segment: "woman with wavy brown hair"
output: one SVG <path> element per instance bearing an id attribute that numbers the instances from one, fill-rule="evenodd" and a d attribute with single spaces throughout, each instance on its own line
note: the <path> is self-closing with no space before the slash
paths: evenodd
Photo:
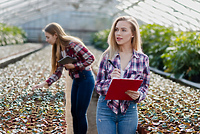
<path id="1" fill-rule="evenodd" d="M 56 81 L 61 77 L 63 69 L 69 70 L 69 74 L 70 76 L 73 80 L 71 94 L 71 111 L 73 119 L 73 126 L 74 134 L 86 134 L 87 130 L 87 121 L 86 112 L 89 105 L 94 87 L 94 80 L 93 75 L 91 69 L 91 65 L 95 59 L 93 54 L 89 51 L 82 41 L 76 37 L 67 35 L 64 31 L 62 27 L 57 23 L 50 23 L 43 29 L 46 39 L 47 42 L 52 45 L 52 52 L 51 65 L 52 67 L 51 71 L 50 76 L 47 80 L 40 84 L 35 85 L 31 88 L 34 90 L 36 88 L 46 87 L 48 88 L 52 83 Z M 69 56 L 75 59 L 78 62 L 65 64 L 63 65 L 58 63 L 58 61 L 67 56 Z"/>

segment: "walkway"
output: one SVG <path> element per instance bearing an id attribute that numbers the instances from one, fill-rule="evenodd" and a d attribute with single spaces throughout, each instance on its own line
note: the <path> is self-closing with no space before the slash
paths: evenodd
<path id="1" fill-rule="evenodd" d="M 66 121 L 68 125 L 67 132 L 67 134 L 73 134 L 72 118 L 70 110 L 71 104 L 71 100 L 70 102 L 71 96 L 71 91 L 72 79 L 68 76 L 68 72 L 66 71 L 65 70 L 66 77 L 67 75 L 66 80 L 67 82 L 65 88 L 66 86 L 66 93 L 65 91 L 66 97 Z M 93 93 L 92 99 L 89 106 L 87 113 L 88 121 L 88 133 L 86 134 L 97 134 L 96 123 L 96 109 L 97 95 L 95 91 Z M 91 46 L 87 46 L 92 52 L 95 56 L 96 59 L 99 59 L 102 53 L 102 51 L 100 51 Z M 97 60 L 93 65 L 93 66 L 95 69 L 98 63 Z"/>

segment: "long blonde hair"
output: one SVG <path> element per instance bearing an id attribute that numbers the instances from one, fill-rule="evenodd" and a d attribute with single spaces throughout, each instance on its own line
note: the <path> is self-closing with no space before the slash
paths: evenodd
<path id="1" fill-rule="evenodd" d="M 51 68 L 52 66 L 51 70 L 51 74 L 53 74 L 56 70 L 59 65 L 58 63 L 58 59 L 59 61 L 61 57 L 61 47 L 65 47 L 68 46 L 70 41 L 72 41 L 82 44 L 84 46 L 85 46 L 84 44 L 79 38 L 67 35 L 64 31 L 64 30 L 58 23 L 52 22 L 54 23 L 51 23 L 47 25 L 46 26 L 43 30 L 43 32 L 46 32 L 52 35 L 53 35 L 57 34 L 57 38 L 55 44 L 53 44 L 52 49 Z"/>
<path id="2" fill-rule="evenodd" d="M 141 53 L 142 53 L 141 42 L 140 32 L 139 29 L 139 25 L 136 20 L 136 19 L 132 18 L 134 17 L 128 16 L 121 16 L 117 18 L 113 23 L 111 27 L 111 30 L 109 34 L 107 42 L 108 42 L 109 46 L 104 53 L 105 55 L 105 53 L 109 53 L 109 58 L 112 59 L 114 55 L 119 49 L 119 47 L 115 39 L 115 28 L 118 22 L 121 21 L 126 21 L 130 23 L 131 24 L 131 28 L 130 26 L 132 32 L 134 36 L 134 38 L 132 38 L 131 44 L 133 49 Z"/>

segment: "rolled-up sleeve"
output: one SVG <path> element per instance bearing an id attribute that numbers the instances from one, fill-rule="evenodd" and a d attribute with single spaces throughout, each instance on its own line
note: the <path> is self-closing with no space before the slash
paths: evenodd
<path id="1" fill-rule="evenodd" d="M 144 59 L 143 64 L 144 62 L 143 66 L 144 64 L 143 77 L 143 81 L 139 89 L 137 90 L 140 92 L 140 96 L 139 99 L 138 99 L 134 102 L 138 103 L 142 102 L 141 101 L 145 99 L 148 93 L 148 89 L 150 81 L 150 72 L 149 63 L 149 59 L 147 55 Z"/>
<path id="2" fill-rule="evenodd" d="M 59 66 L 56 70 L 55 73 L 52 74 L 46 81 L 48 84 L 48 86 L 52 85 L 52 83 L 53 83 L 59 79 L 61 77 L 63 69 L 63 66 Z"/>
<path id="3" fill-rule="evenodd" d="M 108 72 L 107 74 L 106 70 L 107 72 L 106 68 L 107 60 L 106 56 L 102 57 L 104 58 L 100 58 L 102 59 L 100 63 L 98 73 L 96 78 L 95 87 L 96 90 L 98 94 L 102 95 L 106 95 L 108 90 L 108 89 L 111 79 L 107 79 Z"/>

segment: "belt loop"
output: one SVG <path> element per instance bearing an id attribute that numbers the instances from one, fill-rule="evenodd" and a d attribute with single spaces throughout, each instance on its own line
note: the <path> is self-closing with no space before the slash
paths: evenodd
<path id="1" fill-rule="evenodd" d="M 83 71 L 83 78 L 86 79 L 85 71 Z"/>

